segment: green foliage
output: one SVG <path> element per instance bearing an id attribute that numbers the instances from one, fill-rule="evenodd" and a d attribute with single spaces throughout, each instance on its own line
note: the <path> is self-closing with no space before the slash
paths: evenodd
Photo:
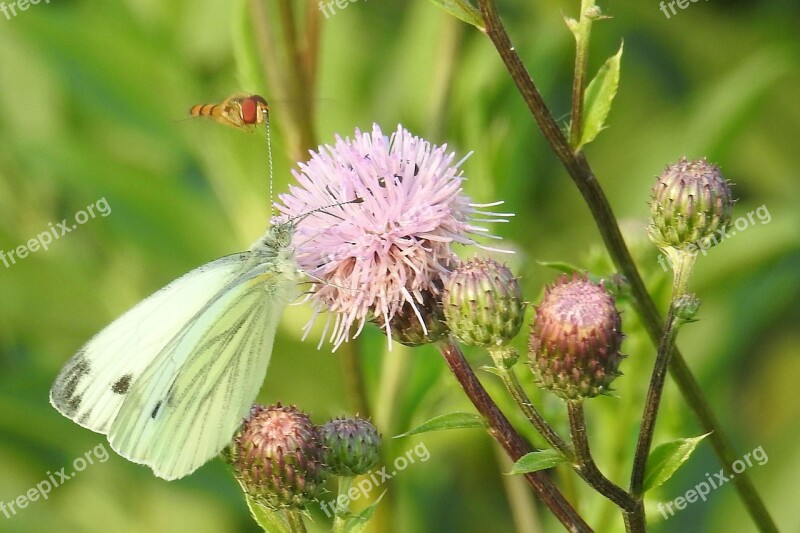
<path id="1" fill-rule="evenodd" d="M 551 449 L 531 452 L 522 457 L 514 463 L 512 470 L 508 473 L 514 475 L 530 473 L 551 468 L 568 462 L 566 458 L 556 450 Z"/>
<path id="2" fill-rule="evenodd" d="M 483 428 L 487 425 L 480 416 L 474 413 L 456 412 L 447 414 L 436 416 L 411 430 L 396 436 L 397 438 L 435 431 L 472 428 Z"/>
<path id="3" fill-rule="evenodd" d="M 671 478 L 675 473 L 691 456 L 700 443 L 709 434 L 705 434 L 700 436 L 692 438 L 684 438 L 660 445 L 652 450 L 648 458 L 644 486 L 644 490 L 647 491 L 659 486 Z"/>
<path id="4" fill-rule="evenodd" d="M 267 226 L 269 214 L 264 137 L 185 118 L 192 104 L 218 101 L 239 89 L 260 92 L 271 102 L 277 192 L 286 191 L 295 164 L 283 126 L 293 94 L 277 94 L 257 63 L 246 2 L 178 1 L 170 2 L 42 2 L 0 24 L 0 250 L 8 252 L 104 196 L 113 210 L 12 265 L 0 267 L 0 501 L 9 502 L 106 439 L 66 420 L 47 404 L 47 392 L 62 364 L 95 333 L 136 302 L 197 265 L 246 248 Z M 772 460 L 748 470 L 784 530 L 798 524 L 795 490 L 800 451 L 789 428 L 800 415 L 793 379 L 798 375 L 800 259 L 796 134 L 799 114 L 800 55 L 796 37 L 797 1 L 760 3 L 700 2 L 667 19 L 655 3 L 619 2 L 601 6 L 613 18 L 594 27 L 588 72 L 595 72 L 625 38 L 626 54 L 612 113 L 598 124 L 607 128 L 584 149 L 622 225 L 624 237 L 663 313 L 671 278 L 658 262 L 659 251 L 645 238 L 648 194 L 656 174 L 680 156 L 709 156 L 736 185 L 735 219 L 766 205 L 772 217 L 767 224 L 758 219 L 699 259 L 690 287 L 703 302 L 701 322 L 681 331 L 680 347 L 741 455 L 761 445 Z M 505 259 L 522 280 L 525 299 L 537 303 L 542 287 L 558 274 L 534 261 L 554 258 L 604 276 L 614 272 L 585 206 L 537 130 L 498 57 L 481 32 L 442 13 L 429 2 L 356 2 L 321 22 L 323 32 L 314 115 L 318 143 L 379 123 L 388 132 L 400 121 L 415 133 L 466 155 L 464 189 L 477 202 L 507 200 L 502 209 L 518 215 L 496 230 L 516 253 Z M 214 461 L 185 480 L 167 484 L 109 450 L 109 460 L 95 464 L 10 518 L 0 516 L 2 531 L 168 531 L 232 531 L 255 527 L 238 487 L 222 461 Z M 514 528 L 500 475 L 495 448 L 484 430 L 428 432 L 423 437 L 432 457 L 394 476 L 372 522 L 374 531 L 509 531 Z M 385 435 L 397 434 L 443 412 L 475 413 L 433 348 L 386 350 L 386 338 L 367 324 L 360 346 L 375 423 Z M 341 355 L 315 349 L 325 320 L 302 342 L 299 331 L 311 312 L 301 304 L 287 310 L 259 402 L 298 403 L 318 422 L 353 409 L 341 377 Z M 615 483 L 626 485 L 654 350 L 631 305 L 623 302 L 624 359 L 614 393 L 587 406 L 588 427 L 597 464 Z M 567 121 L 574 41 L 560 19 L 562 12 L 576 15 L 578 2 L 497 1 L 515 46 L 559 122 Z M 750 525 L 731 486 L 725 485 L 708 500 L 663 522 L 651 511 L 652 531 L 736 531 Z M 697 425 L 669 379 L 656 431 L 657 443 L 697 434 Z M 665 501 L 680 495 L 720 467 L 703 446 L 670 480 L 647 494 Z M 597 531 L 622 530 L 613 506 L 576 482 L 571 496 Z M 514 366 L 532 400 L 564 436 L 568 433 L 562 404 L 536 390 L 523 364 Z M 517 428 L 542 447 L 493 375 L 484 383 Z M 385 459 L 406 453 L 409 439 L 387 439 Z M 316 508 L 311 531 L 325 531 L 331 519 Z M 537 507 L 541 531 L 558 530 L 547 512 Z M 467 354 L 475 367 L 488 362 L 476 349 Z M 513 343 L 524 354 L 527 334 L 521 333 Z M 389 523 L 382 515 L 384 507 L 394 509 Z"/>

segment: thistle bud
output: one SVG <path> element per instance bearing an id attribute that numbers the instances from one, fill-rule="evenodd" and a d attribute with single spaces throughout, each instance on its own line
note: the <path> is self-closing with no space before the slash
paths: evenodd
<path id="1" fill-rule="evenodd" d="M 257 501 L 274 510 L 286 508 L 302 509 L 317 496 L 325 479 L 326 473 L 322 460 L 322 449 L 313 424 L 308 416 L 294 407 L 285 407 L 279 404 L 267 408 L 256 405 L 251 409 L 250 417 L 235 436 L 229 459 L 233 466 L 235 474 L 246 492 Z"/>
<path id="2" fill-rule="evenodd" d="M 522 291 L 517 279 L 507 267 L 492 260 L 484 260 L 476 258 L 461 265 L 452 272 L 445 286 L 443 301 L 444 313 L 449 327 L 454 336 L 464 344 L 487 347 L 495 347 L 505 345 L 517 335 L 523 321 L 526 304 L 522 299 Z"/>
<path id="3" fill-rule="evenodd" d="M 344 419 L 336 418 L 317 428 L 319 439 L 323 446 L 323 461 L 332 474 L 339 476 L 352 477 L 366 473 L 376 465 L 380 459 L 381 453 L 381 437 L 375 427 L 368 421 L 360 418 Z"/>
<path id="4" fill-rule="evenodd" d="M 557 282 L 546 290 L 543 300 L 537 308 L 531 329 L 529 347 L 529 361 L 537 384 L 565 399 L 577 399 L 583 397 L 593 397 L 609 391 L 611 382 L 619 375 L 618 366 L 623 357 L 619 351 L 623 337 L 621 330 L 621 320 L 613 299 L 602 286 L 592 283 L 584 276 L 573 275 L 571 280 L 563 274 Z"/>
<path id="5" fill-rule="evenodd" d="M 413 347 L 435 342 L 445 337 L 449 332 L 444 316 L 441 303 L 441 281 L 438 281 L 437 296 L 429 290 L 422 291 L 422 302 L 404 303 L 402 307 L 390 320 L 390 329 L 392 338 L 404 345 Z M 385 333 L 386 329 L 383 316 L 375 316 L 373 321 Z"/>
<path id="6" fill-rule="evenodd" d="M 718 167 L 709 163 L 705 159 L 692 161 L 683 158 L 676 164 L 668 166 L 658 179 L 652 190 L 651 219 L 648 231 L 651 240 L 661 248 L 671 247 L 682 250 L 692 245 L 706 249 L 718 243 L 716 232 L 730 225 L 734 201 L 729 183 L 722 175 Z"/>

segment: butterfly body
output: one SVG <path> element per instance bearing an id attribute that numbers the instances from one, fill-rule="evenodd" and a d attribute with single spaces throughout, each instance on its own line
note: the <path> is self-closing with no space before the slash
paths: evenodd
<path id="1" fill-rule="evenodd" d="M 187 475 L 219 453 L 230 440 L 258 394 L 269 364 L 278 321 L 286 304 L 291 300 L 298 272 L 291 247 L 294 223 L 275 224 L 246 251 L 217 259 L 182 276 L 130 309 L 90 340 L 65 365 L 51 389 L 50 401 L 59 412 L 86 428 L 107 435 L 112 448 L 128 460 L 150 466 L 159 477 L 172 480 Z"/>

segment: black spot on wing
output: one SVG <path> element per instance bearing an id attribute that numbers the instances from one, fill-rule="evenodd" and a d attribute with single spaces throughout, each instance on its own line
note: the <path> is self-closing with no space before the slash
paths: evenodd
<path id="1" fill-rule="evenodd" d="M 162 401 L 158 401 L 155 406 L 152 412 L 151 413 L 151 418 L 154 419 L 155 419 L 159 411 L 162 404 Z"/>
<path id="2" fill-rule="evenodd" d="M 120 378 L 113 384 L 111 388 L 112 392 L 118 394 L 123 395 L 127 393 L 130 387 L 132 378 L 132 374 L 129 373 L 124 375 Z"/>
<path id="3" fill-rule="evenodd" d="M 82 395 L 76 393 L 81 381 L 91 373 L 91 366 L 89 362 L 82 351 L 76 354 L 64 367 L 57 378 L 51 394 L 54 402 L 67 416 L 73 416 L 79 407 L 82 400 Z"/>

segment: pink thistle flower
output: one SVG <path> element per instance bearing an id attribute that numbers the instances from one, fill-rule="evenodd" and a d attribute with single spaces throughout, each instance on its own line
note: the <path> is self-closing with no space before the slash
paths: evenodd
<path id="1" fill-rule="evenodd" d="M 390 139 L 375 124 L 371 133 L 355 132 L 354 139 L 337 137 L 335 146 L 322 146 L 293 172 L 298 183 L 280 196 L 278 222 L 301 215 L 317 208 L 361 198 L 361 202 L 337 206 L 300 220 L 294 234 L 297 263 L 308 275 L 321 282 L 313 285 L 308 295 L 316 311 L 304 330 L 306 335 L 319 314 L 326 310 L 330 313 L 319 345 L 329 333 L 332 315 L 335 319 L 330 335 L 334 350 L 349 339 L 357 336 L 371 317 L 381 317 L 391 346 L 390 321 L 407 301 L 425 328 L 417 307 L 423 300 L 423 290 L 435 295 L 441 291 L 434 282 L 444 281 L 459 262 L 451 244 L 476 245 L 487 250 L 501 251 L 478 244 L 471 236 L 479 234 L 498 239 L 474 222 L 506 222 L 501 217 L 513 215 L 478 210 L 503 203 L 473 204 L 462 190 L 463 173 L 459 168 L 466 157 L 453 164 L 455 153 L 446 153 L 447 145 L 437 146 L 411 134 L 400 125 Z M 475 218 L 476 214 L 490 218 Z"/>

